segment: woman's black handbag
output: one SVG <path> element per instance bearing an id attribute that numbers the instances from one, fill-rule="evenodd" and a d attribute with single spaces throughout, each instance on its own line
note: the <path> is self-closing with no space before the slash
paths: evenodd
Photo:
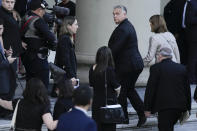
<path id="1" fill-rule="evenodd" d="M 115 104 L 117 105 L 108 105 L 104 107 L 101 107 L 100 110 L 100 119 L 102 123 L 113 123 L 120 124 L 124 122 L 125 116 L 124 118 L 124 113 L 120 104 Z"/>
<path id="2" fill-rule="evenodd" d="M 106 96 L 106 106 L 100 108 L 100 121 L 103 123 L 109 123 L 109 124 L 111 123 L 120 124 L 124 122 L 124 118 L 125 119 L 123 110 L 120 104 L 108 105 L 107 104 L 107 86 L 106 71 L 105 73 L 105 88 L 106 92 L 105 90 Z"/>

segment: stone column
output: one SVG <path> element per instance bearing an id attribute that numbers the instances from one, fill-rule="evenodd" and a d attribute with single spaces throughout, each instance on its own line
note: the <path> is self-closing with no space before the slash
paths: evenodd
<path id="1" fill-rule="evenodd" d="M 128 12 L 128 17 L 134 26 L 136 30 L 139 42 L 139 49 L 143 57 L 146 55 L 148 48 L 148 42 L 150 35 L 151 37 L 149 22 L 149 18 L 154 14 L 160 14 L 161 9 L 161 4 L 160 0 L 76 0 L 77 8 L 76 13 L 77 11 L 77 17 L 79 24 L 79 30 L 76 36 L 76 50 L 77 58 L 79 65 L 78 72 L 78 77 L 84 82 L 88 82 L 88 72 L 89 66 L 83 66 L 88 64 L 94 63 L 94 61 L 97 49 L 102 46 L 108 44 L 109 37 L 116 26 L 113 21 L 112 11 L 114 6 L 119 4 L 126 5 Z M 82 63 L 84 65 L 82 66 L 79 64 Z"/>

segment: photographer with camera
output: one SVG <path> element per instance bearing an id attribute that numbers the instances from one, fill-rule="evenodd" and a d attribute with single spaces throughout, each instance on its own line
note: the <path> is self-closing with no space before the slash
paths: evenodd
<path id="1" fill-rule="evenodd" d="M 22 57 L 23 62 L 27 73 L 26 75 L 28 80 L 33 77 L 36 77 L 41 79 L 47 88 L 48 88 L 49 82 L 49 68 L 47 59 L 48 55 L 48 50 L 55 50 L 57 41 L 54 34 L 49 30 L 48 24 L 44 21 L 43 16 L 45 14 L 45 10 L 48 5 L 45 1 L 41 0 L 32 0 L 30 3 L 30 10 L 25 16 L 22 21 L 21 31 L 24 43 L 28 43 L 26 47 L 22 46 L 25 48 L 25 52 Z"/>

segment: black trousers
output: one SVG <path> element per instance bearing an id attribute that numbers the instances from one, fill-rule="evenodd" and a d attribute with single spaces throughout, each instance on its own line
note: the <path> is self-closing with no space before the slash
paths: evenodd
<path id="1" fill-rule="evenodd" d="M 188 43 L 189 45 L 189 49 L 188 53 L 189 51 L 188 62 L 188 67 L 187 65 L 188 69 L 189 79 L 191 84 L 194 83 L 196 83 L 197 81 L 197 41 L 196 43 L 192 42 L 194 43 Z"/>
<path id="2" fill-rule="evenodd" d="M 128 118 L 128 114 L 127 107 L 128 106 L 127 102 L 127 98 L 129 98 L 130 102 L 131 103 L 133 107 L 136 111 L 139 117 L 140 116 L 144 116 L 144 104 L 140 97 L 136 91 L 135 88 L 135 84 L 139 76 L 142 71 L 143 70 L 135 70 L 137 71 L 133 71 L 128 73 L 121 76 L 119 76 L 121 86 L 121 90 L 118 100 L 122 107 L 124 112 L 125 118 Z"/>
<path id="3" fill-rule="evenodd" d="M 27 81 L 34 77 L 36 77 L 40 79 L 44 84 L 47 89 L 48 89 L 49 83 L 49 67 L 47 59 L 42 59 L 38 58 L 35 54 L 35 57 L 33 58 L 31 58 L 31 56 L 27 54 L 24 56 L 23 54 L 23 63 L 25 67 L 26 71 L 26 77 Z"/>
<path id="4" fill-rule="evenodd" d="M 188 59 L 188 44 L 186 42 L 185 35 L 185 31 L 183 30 L 181 31 L 180 32 L 178 38 L 176 40 L 177 44 L 179 49 L 180 57 L 181 64 L 186 65 L 187 65 Z"/>
<path id="5" fill-rule="evenodd" d="M 183 112 L 183 111 L 176 109 L 178 110 L 174 109 L 169 110 L 171 109 L 167 110 L 166 110 L 158 112 L 158 125 L 159 131 L 174 131 L 174 126 L 180 117 L 182 112 Z"/>

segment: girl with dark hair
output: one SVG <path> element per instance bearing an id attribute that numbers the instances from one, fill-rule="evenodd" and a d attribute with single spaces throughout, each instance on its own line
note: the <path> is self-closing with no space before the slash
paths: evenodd
<path id="1" fill-rule="evenodd" d="M 155 63 L 158 63 L 158 56 L 160 49 L 166 47 L 171 49 L 172 51 L 172 60 L 175 62 L 180 63 L 180 57 L 178 48 L 175 37 L 174 37 L 172 33 L 168 32 L 168 31 L 165 20 L 164 19 L 161 15 L 154 15 L 150 17 L 149 21 L 150 23 L 151 31 L 155 33 L 154 35 L 150 37 L 149 44 L 149 48 L 148 52 L 146 56 L 143 60 L 145 66 L 147 66 L 155 57 Z"/>
<path id="2" fill-rule="evenodd" d="M 89 83 L 91 87 L 93 87 L 94 92 L 92 108 L 92 116 L 95 121 L 96 121 L 98 129 L 98 131 L 115 131 L 116 129 L 116 124 L 106 124 L 102 123 L 99 117 L 100 117 L 99 110 L 100 112 L 100 107 L 102 107 L 106 105 L 106 101 L 105 101 L 107 98 L 107 104 L 109 105 L 118 103 L 117 102 L 117 96 L 119 95 L 120 87 L 119 83 L 117 81 L 114 70 L 114 63 L 111 51 L 108 47 L 104 46 L 100 48 L 99 48 L 96 55 L 96 64 L 91 67 L 89 73 Z M 106 95 L 105 82 L 107 82 L 107 97 L 106 99 Z"/>
<path id="3" fill-rule="evenodd" d="M 77 85 L 77 79 L 76 81 L 77 73 L 77 64 L 75 52 L 74 38 L 74 34 L 76 34 L 78 27 L 77 19 L 75 17 L 71 16 L 66 16 L 63 20 L 62 24 L 60 27 L 58 44 L 57 45 L 55 60 L 56 65 L 66 71 L 66 79 L 70 79 L 72 82 L 73 86 Z M 52 91 L 51 96 L 55 96 L 55 91 L 56 85 L 54 85 Z"/>
<path id="4" fill-rule="evenodd" d="M 77 74 L 76 76 L 77 66 L 76 57 L 75 53 L 74 42 L 73 34 L 76 34 L 78 28 L 78 24 L 76 18 L 71 16 L 66 16 L 68 17 L 65 17 L 60 28 L 60 33 L 59 42 L 57 46 L 56 53 L 56 64 L 60 67 L 66 71 L 66 78 L 71 80 L 74 86 L 75 84 L 76 86 L 76 80 Z"/>
<path id="5" fill-rule="evenodd" d="M 18 104 L 17 114 L 16 116 L 15 131 L 27 131 L 25 130 L 41 131 L 42 125 L 44 123 L 45 123 L 48 129 L 53 130 L 56 128 L 58 120 L 54 121 L 50 111 L 50 101 L 49 101 L 47 92 L 46 88 L 42 82 L 42 81 L 36 78 L 32 78 L 27 82 L 26 87 L 23 93 L 23 99 L 20 99 L 20 101 Z M 11 110 L 15 110 L 16 105 L 19 99 L 15 99 L 11 101 L 8 101 L 0 99 L 0 105 L 5 108 Z"/>
<path id="6" fill-rule="evenodd" d="M 56 91 L 58 95 L 58 99 L 56 103 L 55 103 L 53 116 L 54 120 L 57 120 L 62 113 L 67 112 L 73 107 L 72 98 L 74 88 L 72 84 L 71 80 L 64 80 L 60 81 L 57 85 L 57 87 Z"/>

